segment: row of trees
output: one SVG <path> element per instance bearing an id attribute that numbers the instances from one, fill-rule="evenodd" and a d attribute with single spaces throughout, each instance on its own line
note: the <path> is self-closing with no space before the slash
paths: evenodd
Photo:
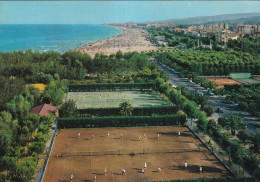
<path id="1" fill-rule="evenodd" d="M 259 166 L 260 162 L 257 158 L 257 154 L 259 153 L 260 143 L 260 134 L 251 135 L 239 116 L 235 114 L 230 114 L 219 118 L 217 125 L 214 120 L 210 120 L 207 125 L 206 130 L 209 135 L 214 138 L 216 142 L 220 144 L 224 148 L 225 148 L 227 153 L 233 162 L 244 167 L 247 171 L 258 179 L 260 175 L 260 170 Z"/>
<path id="2" fill-rule="evenodd" d="M 231 51 L 220 52 L 212 51 L 185 51 L 187 52 L 179 51 L 174 51 L 170 52 L 159 53 L 155 55 L 156 59 L 167 65 L 168 65 L 184 73 L 189 72 L 193 72 L 199 75 L 215 75 L 213 76 L 227 75 L 232 72 L 249 72 L 253 74 L 260 74 L 260 55 L 254 55 L 247 53 Z"/>
<path id="3" fill-rule="evenodd" d="M 254 153 L 254 152 L 258 153 L 259 151 L 260 138 L 259 135 L 250 135 L 243 124 L 241 118 L 236 115 L 229 115 L 219 119 L 219 124 L 218 126 L 214 120 L 207 120 L 207 114 L 204 112 L 207 104 L 207 98 L 204 96 L 199 96 L 195 94 L 189 93 L 186 89 L 182 87 L 175 89 L 171 88 L 167 83 L 160 79 L 157 79 L 157 85 L 162 93 L 165 93 L 172 102 L 175 103 L 179 110 L 179 112 L 184 111 L 188 117 L 195 121 L 199 130 L 204 133 L 207 132 L 211 136 L 217 140 L 226 150 L 235 163 L 246 167 L 250 173 L 256 177 L 259 177 L 260 173 L 259 166 L 259 161 Z M 220 132 L 221 128 L 226 130 L 230 130 L 232 134 L 236 134 L 240 141 L 236 141 L 231 140 L 228 134 Z M 243 147 L 243 140 L 250 140 L 251 146 L 252 151 L 247 151 L 247 149 Z M 199 104 L 201 110 L 197 109 Z"/>
<path id="4" fill-rule="evenodd" d="M 40 53 L 37 51 L 33 52 L 29 50 L 25 52 L 20 51 L 11 53 L 0 53 L 0 75 L 7 77 L 23 78 L 27 82 L 34 82 L 47 83 L 51 80 L 55 73 L 59 75 L 61 79 L 78 80 L 85 78 L 86 74 L 92 74 L 115 73 L 121 73 L 141 70 L 149 66 L 149 62 L 148 58 L 146 54 L 140 54 L 136 52 L 131 52 L 123 54 L 120 50 L 115 54 L 108 56 L 102 53 L 97 53 L 93 59 L 87 54 L 74 51 L 69 51 L 62 54 L 55 52 L 46 52 Z"/>
<path id="5" fill-rule="evenodd" d="M 260 54 L 260 41 L 259 37 L 258 39 L 251 38 L 248 36 L 243 37 L 245 38 L 240 38 L 236 40 L 229 39 L 229 41 L 227 43 L 228 48 L 233 49 L 231 50 L 237 51 L 248 52 L 254 54 Z"/>
<path id="6" fill-rule="evenodd" d="M 259 89 L 260 91 L 260 86 L 250 85 L 252 86 L 240 85 L 225 85 L 224 88 L 224 92 L 226 95 L 226 101 L 228 101 L 238 103 L 238 108 L 242 110 L 245 110 L 256 116 L 260 117 L 260 96 Z"/>

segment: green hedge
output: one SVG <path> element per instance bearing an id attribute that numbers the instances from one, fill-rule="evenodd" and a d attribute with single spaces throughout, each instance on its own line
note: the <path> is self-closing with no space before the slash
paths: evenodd
<path id="1" fill-rule="evenodd" d="M 133 108 L 132 115 L 135 116 L 150 116 L 154 114 L 159 115 L 169 115 L 173 114 L 177 112 L 177 110 L 175 106 L 159 106 L 157 107 L 137 107 Z M 120 115 L 120 108 L 118 107 L 116 108 L 92 108 L 82 109 L 78 109 L 78 116 L 118 116 Z"/>
<path id="2" fill-rule="evenodd" d="M 256 180 L 254 178 L 250 177 L 228 177 L 224 178 L 203 178 L 195 179 L 173 180 L 168 181 L 170 182 L 256 182 Z"/>
<path id="3" fill-rule="evenodd" d="M 86 128 L 107 127 L 126 127 L 145 126 L 161 126 L 180 125 L 184 125 L 186 121 L 186 116 L 184 115 L 168 115 L 164 116 L 160 115 L 161 116 L 111 116 L 103 117 L 81 118 L 59 118 L 58 121 L 58 128 Z"/>
<path id="4" fill-rule="evenodd" d="M 69 92 L 80 92 L 105 91 L 126 90 L 138 90 L 151 89 L 156 90 L 156 85 L 152 83 L 112 83 L 114 84 L 107 83 L 103 83 L 101 84 L 97 84 L 79 85 L 70 85 L 68 86 Z"/>

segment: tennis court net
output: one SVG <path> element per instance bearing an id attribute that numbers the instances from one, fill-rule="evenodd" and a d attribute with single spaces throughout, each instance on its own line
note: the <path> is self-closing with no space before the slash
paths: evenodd
<path id="1" fill-rule="evenodd" d="M 75 152 L 62 152 L 60 156 L 61 157 L 66 157 L 83 156 L 96 156 L 115 155 L 131 155 L 148 154 L 152 154 L 171 153 L 175 153 L 194 152 L 199 152 L 200 150 L 200 148 L 168 148 L 164 149 L 144 149 L 132 150 L 124 149 L 120 150 L 102 151 L 93 151 Z"/>

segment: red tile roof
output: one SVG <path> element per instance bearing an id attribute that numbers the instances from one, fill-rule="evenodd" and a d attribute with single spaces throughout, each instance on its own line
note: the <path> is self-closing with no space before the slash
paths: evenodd
<path id="1" fill-rule="evenodd" d="M 228 36 L 232 37 L 236 37 L 238 35 L 234 34 L 228 34 Z"/>
<path id="2" fill-rule="evenodd" d="M 33 107 L 29 113 L 31 114 L 35 113 L 33 114 L 38 114 L 41 116 L 39 117 L 44 117 L 42 116 L 47 115 L 51 113 L 55 113 L 57 109 L 57 108 L 58 107 L 47 104 L 43 104 Z"/>

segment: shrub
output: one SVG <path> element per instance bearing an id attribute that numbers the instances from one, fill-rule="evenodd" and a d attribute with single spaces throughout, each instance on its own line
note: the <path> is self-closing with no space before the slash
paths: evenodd
<path id="1" fill-rule="evenodd" d="M 168 115 L 164 116 L 158 115 L 160 116 L 109 116 L 105 117 L 83 118 L 62 118 L 58 119 L 58 128 L 85 128 L 106 127 L 121 127 L 140 126 L 159 126 L 180 125 L 184 125 L 186 121 L 186 116 L 184 115 Z"/>

